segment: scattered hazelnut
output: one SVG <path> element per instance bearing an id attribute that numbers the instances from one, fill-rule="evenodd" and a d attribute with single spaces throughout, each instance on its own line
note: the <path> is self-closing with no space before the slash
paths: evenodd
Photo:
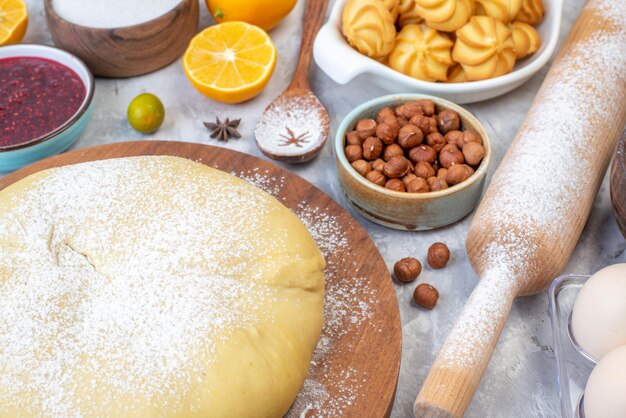
<path id="1" fill-rule="evenodd" d="M 444 134 L 454 130 L 459 130 L 460 126 L 460 118 L 457 112 L 447 109 L 438 114 L 438 128 L 441 133 Z"/>
<path id="2" fill-rule="evenodd" d="M 378 138 L 374 137 L 369 137 L 364 141 L 362 154 L 365 159 L 370 161 L 374 160 L 378 158 L 382 152 L 383 147 L 382 143 Z"/>
<path id="3" fill-rule="evenodd" d="M 430 310 L 434 308 L 438 301 L 439 297 L 439 293 L 436 288 L 426 283 L 420 283 L 415 289 L 413 294 L 413 298 L 416 304 L 423 308 Z"/>
<path id="4" fill-rule="evenodd" d="M 397 107 L 395 112 L 398 116 L 402 116 L 410 120 L 414 116 L 423 114 L 423 110 L 421 104 L 417 102 L 413 101 L 414 102 L 408 102 L 404 104 Z"/>
<path id="5" fill-rule="evenodd" d="M 457 130 L 453 130 L 445 134 L 445 138 L 448 144 L 452 144 L 457 146 L 460 150 L 462 147 L 462 142 L 464 134 L 462 131 Z"/>
<path id="6" fill-rule="evenodd" d="M 355 130 L 356 131 L 351 131 L 346 134 L 346 145 L 362 145 L 363 141 L 360 137 L 357 131 Z"/>
<path id="7" fill-rule="evenodd" d="M 428 162 L 424 161 L 419 161 L 415 164 L 414 168 L 413 173 L 414 171 L 415 176 L 427 179 L 430 177 L 435 176 L 435 171 L 432 166 Z"/>
<path id="8" fill-rule="evenodd" d="M 447 144 L 442 149 L 439 155 L 439 161 L 441 165 L 446 168 L 449 168 L 454 165 L 459 164 L 463 164 L 464 160 L 463 153 L 455 146 L 457 145 Z"/>
<path id="9" fill-rule="evenodd" d="M 480 144 L 476 142 L 467 142 L 463 147 L 462 153 L 463 153 L 465 160 L 467 164 L 476 166 L 481 162 L 485 155 L 485 151 L 484 147 Z"/>
<path id="10" fill-rule="evenodd" d="M 381 109 L 377 112 L 376 118 L 376 122 L 380 124 L 381 123 L 391 119 L 391 118 L 395 119 L 396 115 L 393 110 L 389 107 L 385 107 Z"/>
<path id="11" fill-rule="evenodd" d="M 398 130 L 387 123 L 383 122 L 377 126 L 376 131 L 376 136 L 383 143 L 387 145 L 394 143 L 395 139 L 398 135 Z"/>
<path id="12" fill-rule="evenodd" d="M 433 148 L 428 145 L 423 144 L 413 148 L 409 152 L 409 157 L 412 162 L 416 163 L 419 161 L 424 161 L 430 163 L 431 165 L 436 161 L 437 157 L 437 152 Z"/>
<path id="13" fill-rule="evenodd" d="M 458 147 L 462 149 L 464 145 L 470 142 L 474 142 L 478 143 L 482 145 L 483 143 L 481 136 L 474 131 L 468 130 L 464 131 L 463 130 L 462 146 Z"/>
<path id="14" fill-rule="evenodd" d="M 466 180 L 470 177 L 471 173 L 466 169 L 464 164 L 458 164 L 452 166 L 447 170 L 446 174 L 445 181 L 451 186 L 458 184 Z"/>
<path id="15" fill-rule="evenodd" d="M 450 252 L 448 248 L 445 244 L 440 242 L 436 242 L 429 247 L 427 257 L 427 261 L 430 267 L 435 269 L 439 269 L 444 267 L 448 262 L 450 258 Z"/>
<path id="16" fill-rule="evenodd" d="M 435 111 L 435 104 L 432 100 L 428 99 L 420 99 L 415 102 L 417 103 L 421 106 L 423 114 L 429 116 L 430 116 L 434 115 Z"/>
<path id="17" fill-rule="evenodd" d="M 345 149 L 345 155 L 349 162 L 353 162 L 355 161 L 363 158 L 363 151 L 361 146 L 357 145 L 348 145 Z"/>
<path id="18" fill-rule="evenodd" d="M 424 135 L 427 135 L 433 132 L 437 132 L 437 121 L 436 117 L 430 117 L 422 115 L 417 115 L 410 119 L 410 123 L 420 128 Z"/>
<path id="19" fill-rule="evenodd" d="M 380 186 L 384 186 L 385 184 L 387 179 L 385 175 L 380 171 L 376 170 L 371 170 L 373 171 L 368 172 L 365 177 L 370 181 Z"/>
<path id="20" fill-rule="evenodd" d="M 412 173 L 409 173 L 402 177 L 402 180 L 406 187 L 411 181 L 412 181 L 418 177 L 416 175 Z"/>
<path id="21" fill-rule="evenodd" d="M 378 158 L 370 163 L 373 170 L 377 170 L 382 172 L 382 170 L 385 164 L 385 161 L 379 158 Z"/>
<path id="22" fill-rule="evenodd" d="M 429 192 L 430 190 L 426 180 L 420 177 L 419 177 L 415 179 L 409 182 L 410 183 L 406 186 L 407 188 L 407 192 L 412 193 L 422 193 Z"/>
<path id="23" fill-rule="evenodd" d="M 427 179 L 427 183 L 429 186 L 431 191 L 435 191 L 442 190 L 448 188 L 448 185 L 445 180 L 438 177 L 432 176 L 434 177 L 430 177 Z"/>
<path id="24" fill-rule="evenodd" d="M 391 179 L 386 182 L 384 187 L 395 191 L 401 192 L 405 192 L 406 190 L 405 184 L 400 179 L 396 178 L 392 179 Z"/>
<path id="25" fill-rule="evenodd" d="M 447 173 L 448 169 L 446 168 L 439 168 L 437 171 L 437 177 L 442 179 L 445 180 L 446 178 Z"/>
<path id="26" fill-rule="evenodd" d="M 369 137 L 376 135 L 375 134 L 377 125 L 375 120 L 371 119 L 362 119 L 357 122 L 356 126 L 356 130 L 363 141 Z"/>
<path id="27" fill-rule="evenodd" d="M 408 173 L 410 169 L 410 163 L 405 157 L 401 156 L 396 156 L 389 159 L 383 168 L 383 172 L 387 177 L 392 178 L 398 178 L 402 177 Z"/>
<path id="28" fill-rule="evenodd" d="M 399 129 L 398 136 L 398 143 L 402 148 L 406 149 L 410 149 L 422 143 L 423 139 L 423 133 L 416 125 L 408 124 Z"/>
<path id="29" fill-rule="evenodd" d="M 371 167 L 369 163 L 364 160 L 360 159 L 351 163 L 351 166 L 362 176 L 364 176 L 371 171 Z"/>
<path id="30" fill-rule="evenodd" d="M 383 153 L 383 160 L 388 161 L 392 158 L 398 156 L 404 156 L 404 152 L 402 148 L 397 144 L 394 143 L 385 147 Z"/>
<path id="31" fill-rule="evenodd" d="M 447 142 L 444 136 L 438 132 L 433 132 L 426 136 L 426 144 L 432 147 L 436 152 L 440 152 Z"/>
<path id="32" fill-rule="evenodd" d="M 395 263 L 394 268 L 394 272 L 396 279 L 404 283 L 408 283 L 414 281 L 418 277 L 422 270 L 421 263 L 416 259 L 412 257 L 407 257 L 401 259 Z"/>

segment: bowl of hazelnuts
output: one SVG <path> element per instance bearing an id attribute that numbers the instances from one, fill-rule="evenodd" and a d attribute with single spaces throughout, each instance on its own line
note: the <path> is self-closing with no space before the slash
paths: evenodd
<path id="1" fill-rule="evenodd" d="M 374 222 L 391 228 L 409 230 L 427 230 L 451 224 L 468 215 L 477 204 L 483 189 L 491 153 L 490 143 L 484 128 L 472 114 L 454 103 L 435 97 L 416 94 L 383 96 L 365 103 L 356 108 L 344 119 L 337 132 L 335 144 L 336 161 L 341 187 L 349 200 L 363 216 Z"/>

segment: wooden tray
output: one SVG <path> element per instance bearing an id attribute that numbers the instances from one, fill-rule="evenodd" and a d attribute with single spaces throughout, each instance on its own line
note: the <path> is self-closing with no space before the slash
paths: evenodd
<path id="1" fill-rule="evenodd" d="M 296 175 L 272 163 L 241 153 L 222 148 L 190 143 L 163 141 L 142 141 L 111 144 L 73 151 L 40 161 L 0 179 L 0 190 L 33 173 L 49 168 L 89 161 L 140 155 L 172 155 L 187 158 L 239 176 L 259 185 L 296 213 L 303 214 L 311 222 L 324 222 L 323 231 L 336 229 L 332 238 L 334 251 L 327 255 L 327 292 L 325 312 L 325 328 L 306 382 L 288 416 L 299 417 L 380 417 L 389 415 L 393 403 L 401 359 L 401 325 L 397 301 L 390 276 L 383 259 L 366 233 L 342 207 L 314 186 Z"/>

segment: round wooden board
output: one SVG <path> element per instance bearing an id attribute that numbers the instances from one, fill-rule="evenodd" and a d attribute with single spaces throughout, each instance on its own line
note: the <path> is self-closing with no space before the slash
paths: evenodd
<path id="1" fill-rule="evenodd" d="M 165 141 L 143 141 L 118 143 L 76 150 L 40 161 L 0 179 L 0 190 L 33 173 L 49 168 L 89 161 L 141 155 L 171 155 L 187 158 L 239 176 L 259 185 L 296 213 L 306 213 L 312 222 L 326 222 L 322 230 L 336 228 L 334 241 L 341 237 L 340 243 L 334 242 L 334 250 L 327 254 L 327 290 L 324 331 L 305 384 L 288 415 L 294 417 L 381 417 L 389 415 L 392 407 L 399 371 L 401 355 L 401 325 L 397 301 L 389 273 L 382 257 L 366 233 L 344 209 L 327 195 L 300 177 L 274 164 L 249 155 L 222 148 L 199 144 Z"/>

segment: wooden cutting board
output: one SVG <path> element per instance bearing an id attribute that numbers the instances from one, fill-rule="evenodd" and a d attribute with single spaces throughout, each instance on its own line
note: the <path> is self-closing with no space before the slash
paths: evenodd
<path id="1" fill-rule="evenodd" d="M 33 173 L 49 168 L 89 161 L 141 155 L 171 155 L 187 158 L 244 178 L 266 190 L 301 217 L 315 231 L 313 235 L 325 242 L 319 247 L 328 248 L 326 284 L 325 327 L 306 382 L 288 416 L 293 417 L 380 417 L 389 415 L 393 403 L 401 359 L 401 325 L 396 296 L 388 270 L 380 254 L 366 233 L 344 209 L 327 195 L 300 177 L 274 164 L 249 155 L 221 148 L 198 144 L 166 141 L 142 141 L 118 143 L 76 150 L 40 161 L 0 179 L 0 190 Z"/>

